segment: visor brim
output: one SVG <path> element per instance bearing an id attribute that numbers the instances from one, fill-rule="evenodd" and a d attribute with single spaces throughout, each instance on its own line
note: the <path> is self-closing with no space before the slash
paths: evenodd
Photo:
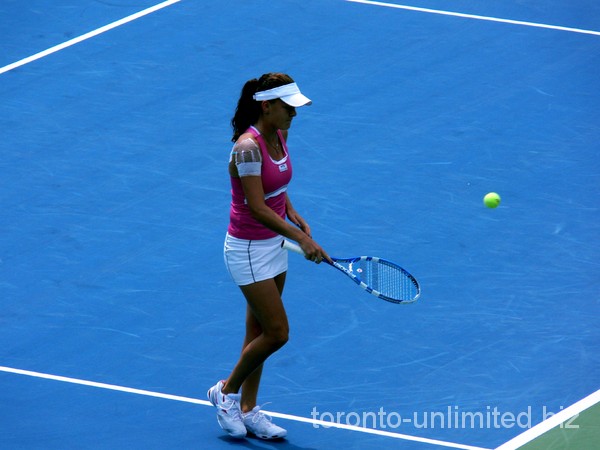
<path id="1" fill-rule="evenodd" d="M 293 95 L 283 96 L 279 98 L 287 104 L 293 107 L 298 107 L 311 105 L 312 101 L 301 93 L 291 94 Z"/>

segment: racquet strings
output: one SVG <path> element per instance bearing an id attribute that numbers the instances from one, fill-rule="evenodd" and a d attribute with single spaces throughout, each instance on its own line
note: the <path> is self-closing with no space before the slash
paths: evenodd
<path id="1" fill-rule="evenodd" d="M 352 270 L 355 275 L 372 289 L 387 297 L 398 300 L 409 300 L 414 299 L 418 292 L 416 287 L 411 277 L 407 275 L 405 271 L 394 264 L 383 260 L 373 259 L 360 259 L 352 264 Z"/>

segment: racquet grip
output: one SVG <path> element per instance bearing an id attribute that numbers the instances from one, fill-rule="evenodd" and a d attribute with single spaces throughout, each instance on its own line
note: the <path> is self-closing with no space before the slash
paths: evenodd
<path id="1" fill-rule="evenodd" d="M 300 246 L 295 243 L 289 241 L 284 239 L 281 245 L 284 249 L 295 252 L 302 255 L 305 255 L 304 251 L 302 250 Z"/>

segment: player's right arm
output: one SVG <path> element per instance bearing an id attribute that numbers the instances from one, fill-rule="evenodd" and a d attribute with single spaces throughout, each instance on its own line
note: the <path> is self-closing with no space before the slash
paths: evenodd
<path id="1" fill-rule="evenodd" d="M 257 169 L 252 169 L 252 164 L 258 164 L 262 157 L 258 145 L 255 140 L 243 134 L 234 147 L 232 160 L 230 164 L 230 173 L 240 178 L 245 197 L 251 214 L 259 222 L 268 228 L 281 235 L 297 242 L 305 252 L 307 259 L 318 261 L 329 258 L 325 251 L 307 234 L 301 229 L 294 226 L 282 218 L 266 204 L 264 199 L 265 195 L 260 174 Z"/>

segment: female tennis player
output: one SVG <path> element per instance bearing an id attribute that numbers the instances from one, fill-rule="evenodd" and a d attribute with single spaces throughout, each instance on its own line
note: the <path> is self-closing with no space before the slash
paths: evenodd
<path id="1" fill-rule="evenodd" d="M 218 423 L 232 436 L 242 438 L 248 433 L 263 439 L 277 439 L 286 436 L 286 430 L 276 425 L 257 406 L 258 389 L 265 360 L 287 342 L 289 329 L 287 317 L 282 298 L 288 264 L 286 251 L 281 246 L 284 237 L 296 241 L 310 260 L 319 263 L 324 259 L 331 261 L 326 252 L 312 239 L 310 227 L 294 208 L 287 190 L 292 176 L 292 165 L 286 142 L 289 129 L 298 107 L 311 104 L 310 100 L 302 94 L 292 78 L 283 73 L 267 73 L 244 84 L 232 122 L 234 143 L 229 162 L 232 193 L 229 224 L 224 247 L 225 264 L 234 281 L 240 288 L 247 302 L 245 337 L 240 358 L 227 379 L 219 382 L 208 391 L 208 399 L 216 407 Z"/>

